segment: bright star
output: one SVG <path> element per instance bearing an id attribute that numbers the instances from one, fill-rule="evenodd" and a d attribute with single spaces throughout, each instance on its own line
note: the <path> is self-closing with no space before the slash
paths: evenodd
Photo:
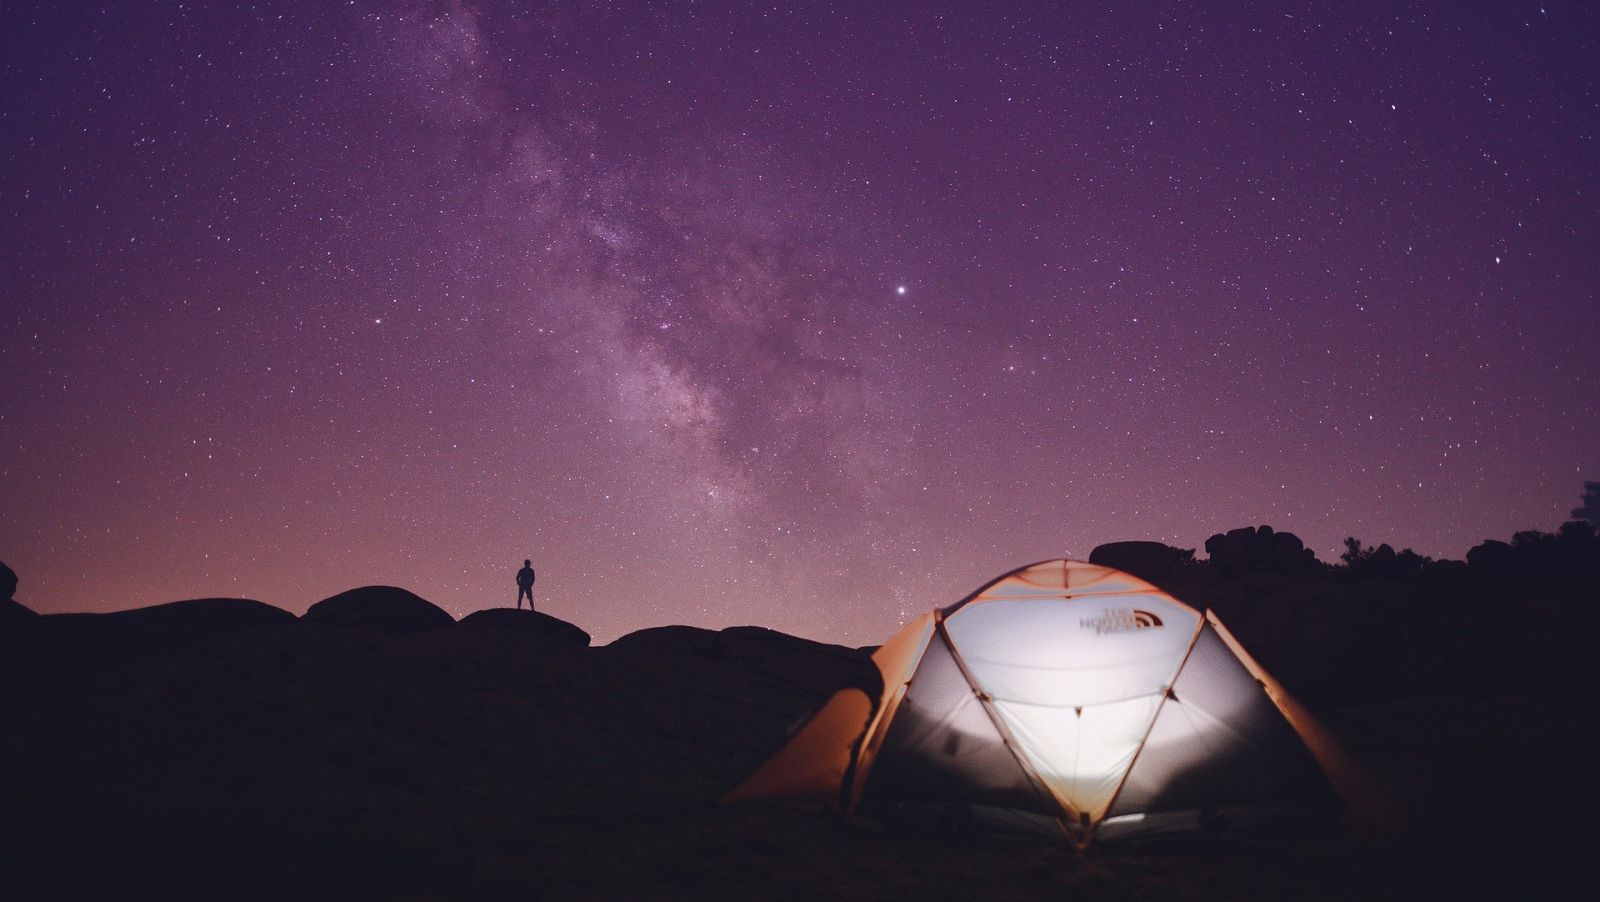
<path id="1" fill-rule="evenodd" d="M 896 287 L 896 293 L 899 295 L 905 295 L 907 291 L 906 286 L 902 285 Z"/>

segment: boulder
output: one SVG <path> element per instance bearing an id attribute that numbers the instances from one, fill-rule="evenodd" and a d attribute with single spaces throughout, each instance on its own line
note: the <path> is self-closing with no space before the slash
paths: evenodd
<path id="1" fill-rule="evenodd" d="M 1180 567 L 1193 559 L 1194 549 L 1182 549 L 1151 541 L 1124 541 L 1100 545 L 1091 551 L 1088 562 L 1123 571 L 1147 580 L 1160 580 L 1169 577 Z"/>
<path id="2" fill-rule="evenodd" d="M 612 642 L 607 648 L 638 657 L 680 657 L 692 655 L 711 660 L 755 663 L 776 657 L 799 654 L 819 654 L 831 656 L 859 657 L 858 650 L 811 641 L 762 627 L 746 626 L 732 627 L 719 631 L 679 625 L 643 629 L 625 635 Z"/>
<path id="3" fill-rule="evenodd" d="M 531 635 L 539 639 L 585 647 L 591 643 L 591 636 L 585 631 L 573 624 L 543 613 L 515 608 L 493 608 L 470 613 L 459 622 L 458 628 L 481 630 L 513 630 Z"/>
<path id="4" fill-rule="evenodd" d="M 166 654 L 220 635 L 292 622 L 296 618 L 288 612 L 256 600 L 232 598 L 207 598 L 182 601 L 111 613 L 73 613 L 36 616 L 29 630 L 36 657 L 70 659 L 78 665 L 92 668 L 156 654 Z"/>
<path id="5" fill-rule="evenodd" d="M 341 593 L 314 604 L 303 616 L 304 621 L 380 633 L 399 635 L 426 632 L 451 627 L 456 622 L 449 613 L 415 594 L 401 588 L 386 586 L 366 586 Z"/>
<path id="6" fill-rule="evenodd" d="M 1315 554 L 1293 533 L 1275 531 L 1272 527 L 1265 525 L 1258 527 L 1246 527 L 1211 536 L 1204 545 L 1211 563 L 1230 573 L 1269 573 L 1287 575 L 1301 575 L 1316 566 Z"/>
<path id="7" fill-rule="evenodd" d="M 13 599 L 18 582 L 17 574 L 1 561 L 0 563 L 0 625 L 7 627 L 30 622 L 38 617 L 37 613 Z"/>
<path id="8" fill-rule="evenodd" d="M 861 687 L 874 699 L 882 694 L 881 676 L 867 651 L 812 641 L 765 628 L 748 626 L 732 627 L 719 631 L 677 625 L 640 630 L 626 635 L 605 646 L 607 655 L 642 663 L 693 661 L 746 672 L 763 674 L 820 699 L 845 686 Z"/>
<path id="9" fill-rule="evenodd" d="M 625 635 L 611 642 L 606 648 L 613 651 L 625 653 L 631 657 L 648 658 L 665 657 L 708 656 L 707 651 L 713 647 L 716 641 L 717 631 L 681 625 L 672 625 L 642 629 Z"/>
<path id="10" fill-rule="evenodd" d="M 708 651 L 711 656 L 757 669 L 773 675 L 780 675 L 794 686 L 823 695 L 847 686 L 859 688 L 875 701 L 882 695 L 882 675 L 868 654 L 853 648 L 813 641 L 762 627 L 742 626 L 727 628 L 716 634 L 716 641 Z"/>
<path id="11" fill-rule="evenodd" d="M 62 617 L 77 616 L 97 617 L 106 623 L 114 623 L 120 629 L 132 631 L 144 630 L 193 635 L 214 635 L 240 629 L 278 624 L 294 620 L 294 614 L 257 600 L 242 598 L 203 598 L 179 601 L 100 615 L 57 615 Z"/>

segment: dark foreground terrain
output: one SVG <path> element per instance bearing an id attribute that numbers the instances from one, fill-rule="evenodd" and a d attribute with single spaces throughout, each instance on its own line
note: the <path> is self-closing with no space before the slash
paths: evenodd
<path id="1" fill-rule="evenodd" d="M 1592 602 L 1465 603 L 1419 597 L 1404 585 L 1276 574 L 1227 573 L 1190 564 L 1164 576 L 1181 598 L 1216 607 L 1263 662 L 1303 695 L 1406 810 L 1407 825 L 1387 836 L 1218 836 L 1076 852 L 1059 842 L 1029 836 L 913 834 L 808 810 L 718 807 L 714 800 L 782 742 L 787 730 L 839 685 L 869 678 L 867 654 L 755 628 L 643 630 L 600 648 L 573 626 L 529 612 L 486 610 L 457 622 L 401 589 L 363 589 L 320 604 L 301 618 L 246 600 L 197 600 L 118 614 L 11 618 L 5 622 L 0 763 L 5 795 L 0 897 L 16 899 L 123 898 L 876 898 L 1262 899 L 1591 898 L 1590 768 L 1593 764 Z"/>

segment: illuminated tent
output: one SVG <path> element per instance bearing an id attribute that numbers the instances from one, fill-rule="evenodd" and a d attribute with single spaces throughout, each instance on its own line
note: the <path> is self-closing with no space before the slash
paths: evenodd
<path id="1" fill-rule="evenodd" d="M 852 687 L 838 692 L 769 760 L 724 799 L 810 798 L 851 811 L 863 805 L 1050 826 L 1052 821 L 1077 843 L 1201 827 L 1292 811 L 1331 812 L 1353 803 L 1361 790 L 1350 766 L 1319 726 L 1244 651 L 1214 615 L 1197 611 L 1137 577 L 1097 565 L 1055 559 L 1005 574 L 953 606 L 925 614 L 908 623 L 872 656 L 884 681 L 879 698 Z"/>

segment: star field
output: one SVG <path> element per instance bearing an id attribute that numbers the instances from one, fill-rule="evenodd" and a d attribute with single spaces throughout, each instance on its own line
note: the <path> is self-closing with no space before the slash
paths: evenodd
<path id="1" fill-rule="evenodd" d="M 604 640 L 647 625 L 753 623 L 850 645 L 877 642 L 908 614 L 951 602 L 1001 570 L 1130 538 L 1197 547 L 1214 531 L 1269 522 L 1334 560 L 1346 535 L 1456 558 L 1482 539 L 1561 523 L 1600 450 L 1600 64 L 1600 15 L 1581 4 L 1262 4 L 1246 7 L 802 3 L 778 10 L 731 3 L 350 3 L 6 5 L 0 33 L 0 555 L 23 577 L 17 598 L 44 611 L 113 610 L 188 597 L 242 594 L 295 610 L 355 584 L 402 584 L 459 615 L 512 601 L 517 564 L 534 558 L 539 606 Z"/>

